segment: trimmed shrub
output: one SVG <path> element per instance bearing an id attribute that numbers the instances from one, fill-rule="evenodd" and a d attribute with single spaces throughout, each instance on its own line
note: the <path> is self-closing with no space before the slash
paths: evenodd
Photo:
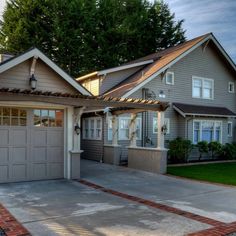
<path id="1" fill-rule="evenodd" d="M 208 148 L 211 153 L 211 156 L 213 160 L 217 155 L 217 157 L 222 155 L 222 153 L 223 145 L 220 143 L 216 141 L 213 141 L 208 144 Z"/>
<path id="2" fill-rule="evenodd" d="M 231 143 L 227 143 L 223 146 L 222 150 L 223 156 L 223 158 L 227 160 L 227 159 L 230 160 L 236 159 L 236 145 L 235 143 L 229 144 Z"/>
<path id="3" fill-rule="evenodd" d="M 173 140 L 169 141 L 169 149 L 168 153 L 169 159 L 171 163 L 180 163 L 187 162 L 188 157 L 193 147 L 193 146 L 190 140 L 183 139 L 179 137 Z"/>
<path id="4" fill-rule="evenodd" d="M 209 149 L 208 146 L 208 142 L 206 141 L 201 141 L 197 143 L 196 147 L 197 147 L 200 154 L 199 156 L 199 160 L 203 159 L 202 158 L 202 156 L 204 153 L 208 153 Z"/>

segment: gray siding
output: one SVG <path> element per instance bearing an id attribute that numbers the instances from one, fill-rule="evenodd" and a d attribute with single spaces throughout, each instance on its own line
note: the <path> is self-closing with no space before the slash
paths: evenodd
<path id="1" fill-rule="evenodd" d="M 132 68 L 121 71 L 113 72 L 115 73 L 110 73 L 103 77 L 102 78 L 100 82 L 100 94 L 102 94 L 109 90 L 120 83 L 121 82 L 125 79 L 129 77 L 129 76 L 133 74 L 142 68 L 142 66 L 137 67 L 133 68 Z"/>
<path id="2" fill-rule="evenodd" d="M 36 65 L 35 76 L 38 80 L 37 85 L 37 90 L 57 92 L 72 93 L 77 93 L 79 92 L 75 89 L 56 73 L 43 62 L 40 60 L 38 60 Z M 2 73 L 1 73 L 0 77 L 1 87 L 11 88 L 30 89 L 29 83 L 29 79 L 30 75 L 29 74 L 32 61 L 28 60 Z"/>

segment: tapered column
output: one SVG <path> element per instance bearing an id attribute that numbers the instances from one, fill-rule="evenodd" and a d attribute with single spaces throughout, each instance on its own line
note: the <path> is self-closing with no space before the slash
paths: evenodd
<path id="1" fill-rule="evenodd" d="M 163 129 L 165 116 L 164 112 L 157 112 L 157 114 L 158 120 L 157 118 L 158 124 L 157 140 L 157 147 L 158 149 L 162 149 L 166 148 L 164 146 L 164 134 L 162 130 Z"/>
<path id="2" fill-rule="evenodd" d="M 137 137 L 136 132 L 136 122 L 137 114 L 133 113 L 131 115 L 131 119 L 129 129 L 129 135 L 130 143 L 130 147 L 135 147 L 137 146 L 136 142 L 137 138 L 136 135 Z"/>
<path id="3" fill-rule="evenodd" d="M 118 144 L 118 116 L 114 115 L 112 117 L 112 144 L 113 146 L 117 146 Z"/>

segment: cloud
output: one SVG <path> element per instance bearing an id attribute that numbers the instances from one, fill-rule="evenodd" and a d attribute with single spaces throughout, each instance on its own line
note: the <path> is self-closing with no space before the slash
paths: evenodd
<path id="1" fill-rule="evenodd" d="M 233 59 L 236 62 L 236 19 L 235 15 L 236 9 L 236 0 L 226 0 L 222 1 L 218 0 L 165 0 L 165 2 L 169 4 L 171 11 L 174 12 L 177 19 L 185 19 L 183 26 L 186 30 L 186 35 L 189 39 L 209 32 L 213 32 L 214 34 L 225 49 Z"/>

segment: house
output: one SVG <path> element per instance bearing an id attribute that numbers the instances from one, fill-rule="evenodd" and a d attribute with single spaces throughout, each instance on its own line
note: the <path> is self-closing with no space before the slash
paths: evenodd
<path id="1" fill-rule="evenodd" d="M 93 94 L 111 97 L 151 99 L 156 99 L 170 104 L 169 108 L 165 111 L 165 123 L 163 131 L 165 135 L 165 146 L 167 147 L 167 141 L 180 137 L 191 140 L 194 143 L 204 140 L 209 142 L 214 140 L 224 144 L 235 141 L 235 127 L 236 105 L 235 89 L 236 67 L 234 63 L 211 32 L 186 42 L 179 45 L 144 57 L 117 67 L 94 72 L 78 78 L 77 81 Z M 106 147 L 112 144 L 112 120 L 114 117 L 109 114 L 105 116 L 99 110 L 93 111 L 92 109 L 83 114 L 83 126 L 82 149 L 85 151 L 82 157 L 99 161 L 106 161 Z M 135 145 L 148 148 L 156 147 L 158 139 L 156 134 L 158 130 L 157 116 L 155 112 L 142 112 L 137 114 L 136 125 L 136 131 L 137 141 Z M 130 140 L 129 127 L 131 118 L 129 114 L 121 114 L 118 118 L 118 139 L 117 143 L 120 147 L 119 158 L 119 162 L 127 160 L 128 151 L 126 147 L 130 145 Z M 94 129 L 103 124 L 103 128 L 99 135 L 94 135 Z"/>
<path id="2" fill-rule="evenodd" d="M 0 72 L 0 183 L 64 178 L 69 179 L 80 177 L 80 155 L 82 151 L 80 145 L 81 136 L 80 131 L 81 115 L 87 108 L 95 110 L 102 110 L 108 107 L 112 107 L 118 111 L 124 109 L 131 111 L 135 109 L 153 110 L 162 114 L 164 103 L 157 101 L 133 100 L 126 100 L 119 98 L 95 97 L 87 90 L 49 59 L 46 55 L 36 48 L 33 48 L 17 56 L 0 55 Z M 101 127 L 97 121 L 96 133 L 99 137 L 101 133 Z"/>

